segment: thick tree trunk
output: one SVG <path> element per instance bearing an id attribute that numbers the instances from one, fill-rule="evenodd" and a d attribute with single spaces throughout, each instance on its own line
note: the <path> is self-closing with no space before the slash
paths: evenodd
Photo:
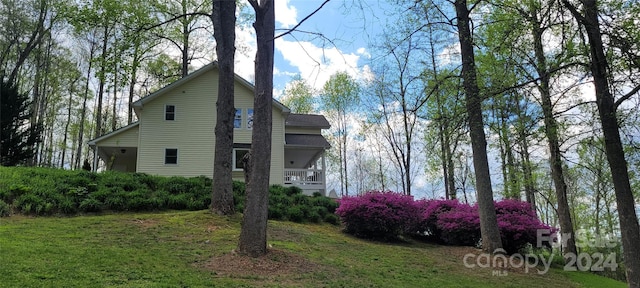
<path id="1" fill-rule="evenodd" d="M 254 257 L 266 254 L 267 246 L 266 247 L 270 165 L 271 159 L 272 119 L 273 69 L 275 21 L 275 17 L 273 0 L 262 0 L 259 4 L 257 0 L 249 0 L 255 11 L 256 19 L 254 26 L 256 33 L 257 52 L 255 64 L 255 77 L 254 122 L 252 136 L 251 158 L 249 162 L 251 173 L 249 182 L 247 183 L 246 192 L 247 197 L 238 249 L 240 253 Z"/>
<path id="2" fill-rule="evenodd" d="M 635 202 L 630 184 L 628 168 L 620 136 L 616 112 L 617 108 L 612 94 L 609 88 L 608 62 L 606 58 L 599 24 L 597 4 L 596 0 L 582 0 L 584 15 L 580 14 L 573 5 L 564 0 L 564 4 L 569 8 L 579 22 L 583 25 L 588 36 L 591 58 L 591 71 L 593 76 L 596 95 L 596 100 L 605 141 L 605 149 L 612 176 L 616 198 L 617 208 L 620 221 L 620 228 L 622 239 L 623 256 L 628 285 L 633 288 L 640 287 L 640 229 L 635 208 Z"/>
<path id="3" fill-rule="evenodd" d="M 476 71 L 472 38 L 469 23 L 469 11 L 466 0 L 455 0 L 455 7 L 458 21 L 457 22 L 458 32 L 461 49 L 462 61 L 462 73 L 464 90 L 466 95 L 466 103 L 472 148 L 475 174 L 477 199 L 479 210 L 483 250 L 489 253 L 493 253 L 502 248 L 502 244 L 498 227 L 495 209 L 486 148 L 487 143 L 485 137 L 481 103 L 482 101 L 477 83 Z"/>
<path id="4" fill-rule="evenodd" d="M 235 109 L 234 104 L 234 65 L 235 43 L 235 14 L 236 6 L 235 1 L 214 0 L 213 5 L 213 12 L 212 19 L 214 27 L 214 36 L 216 40 L 216 46 L 219 70 L 217 110 L 216 116 L 214 166 L 212 200 L 212 212 L 224 215 L 230 215 L 235 213 L 233 197 L 232 166 L 234 122 Z"/>
<path id="5" fill-rule="evenodd" d="M 567 195 L 567 185 L 565 181 L 559 141 L 558 125 L 553 114 L 553 105 L 551 100 L 550 83 L 550 77 L 543 48 L 542 39 L 542 31 L 537 24 L 533 26 L 532 34 L 534 42 L 534 52 L 536 56 L 537 67 L 536 68 L 540 81 L 538 88 L 540 94 L 545 126 L 545 134 L 548 141 L 551 172 L 558 204 L 557 209 L 561 233 L 571 236 L 562 238 L 564 245 L 563 250 L 565 262 L 570 261 L 569 255 L 577 255 L 577 248 L 575 243 L 574 230 Z M 538 22 L 534 15 L 535 22 Z"/>

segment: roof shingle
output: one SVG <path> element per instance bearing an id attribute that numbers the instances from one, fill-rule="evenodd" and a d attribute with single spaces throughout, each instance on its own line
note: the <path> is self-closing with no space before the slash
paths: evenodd
<path id="1" fill-rule="evenodd" d="M 289 114 L 286 120 L 285 125 L 289 127 L 295 127 L 316 128 L 327 129 L 331 127 L 331 126 L 327 120 L 323 115 L 307 114 Z"/>

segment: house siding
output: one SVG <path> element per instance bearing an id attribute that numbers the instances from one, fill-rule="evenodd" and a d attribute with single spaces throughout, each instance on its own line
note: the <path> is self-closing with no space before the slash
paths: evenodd
<path id="1" fill-rule="evenodd" d="M 216 117 L 217 85 L 218 74 L 217 69 L 212 69 L 164 93 L 151 101 L 145 103 L 140 112 L 138 162 L 137 171 L 156 175 L 192 177 L 202 175 L 212 178 L 213 170 L 215 136 L 214 132 Z M 284 116 L 278 108 L 273 107 L 273 130 L 270 184 L 282 184 L 284 172 Z M 235 91 L 235 107 L 243 109 L 243 121 L 246 122 L 246 109 L 253 107 L 253 92 L 245 86 L 236 82 Z M 251 143 L 251 129 L 246 129 L 245 122 L 243 127 L 234 131 L 234 143 Z M 178 148 L 178 164 L 164 164 L 164 153 L 166 148 Z M 175 105 L 175 121 L 166 121 L 164 116 L 165 110 L 165 105 Z M 233 172 L 234 179 L 244 181 L 243 172 Z"/>
<path id="2" fill-rule="evenodd" d="M 213 79 L 217 79 L 217 71 L 208 71 L 208 72 L 166 92 L 143 106 L 140 112 L 140 144 L 138 154 L 138 171 L 155 175 L 196 176 L 203 175 L 211 177 L 213 173 L 213 154 L 214 144 L 213 124 L 215 120 L 215 104 L 217 97 L 217 88 Z M 178 149 L 178 164 L 164 164 L 164 153 L 166 148 L 173 148 Z M 175 105 L 175 120 L 171 121 L 165 120 L 165 105 Z"/>
<path id="3" fill-rule="evenodd" d="M 123 147 L 138 147 L 139 131 L 139 127 L 133 127 L 120 133 L 114 137 L 112 137 L 96 142 L 100 146 Z"/>

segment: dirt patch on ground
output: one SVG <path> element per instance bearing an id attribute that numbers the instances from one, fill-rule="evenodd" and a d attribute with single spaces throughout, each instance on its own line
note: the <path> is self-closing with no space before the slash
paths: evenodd
<path id="1" fill-rule="evenodd" d="M 322 269 L 321 265 L 312 262 L 301 256 L 288 252 L 276 249 L 269 249 L 267 254 L 257 258 L 240 255 L 234 252 L 229 253 L 215 257 L 198 265 L 208 270 L 212 271 L 221 276 L 240 277 L 245 277 L 250 276 L 264 278 L 271 278 L 295 274 L 309 273 Z"/>
<path id="2" fill-rule="evenodd" d="M 148 219 L 134 219 L 130 221 L 132 222 L 132 223 L 145 230 L 153 227 L 157 226 L 159 222 L 158 220 Z"/>

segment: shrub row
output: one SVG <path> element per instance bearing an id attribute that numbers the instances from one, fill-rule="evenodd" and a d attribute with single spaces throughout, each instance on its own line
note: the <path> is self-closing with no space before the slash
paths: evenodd
<path id="1" fill-rule="evenodd" d="M 79 213 L 111 211 L 154 211 L 171 209 L 178 210 L 202 210 L 209 208 L 212 188 L 212 179 L 203 176 L 190 178 L 153 176 L 141 173 L 126 173 L 111 171 L 99 173 L 42 168 L 8 167 L 0 167 L 0 217 L 5 217 L 13 213 L 36 215 L 73 215 Z M 338 203 L 334 200 L 317 194 L 311 197 L 302 194 L 301 190 L 295 187 L 287 188 L 280 186 L 271 186 L 270 191 L 269 219 L 286 220 L 298 222 L 326 222 L 336 224 L 340 221 L 334 213 Z M 234 182 L 233 188 L 236 211 L 242 212 L 244 208 L 244 182 Z"/>
<path id="2" fill-rule="evenodd" d="M 480 241 L 480 221 L 477 206 L 460 203 L 456 200 L 422 200 L 414 201 L 412 197 L 389 191 L 370 191 L 359 196 L 345 197 L 339 200 L 339 206 L 336 211 L 345 227 L 345 231 L 358 237 L 388 240 L 397 239 L 402 236 L 413 236 L 446 245 L 478 246 Z M 503 248 L 510 254 L 517 252 L 529 244 L 536 245 L 537 229 L 552 229 L 540 221 L 528 203 L 515 200 L 502 200 L 495 203 L 497 220 L 503 244 Z"/>

